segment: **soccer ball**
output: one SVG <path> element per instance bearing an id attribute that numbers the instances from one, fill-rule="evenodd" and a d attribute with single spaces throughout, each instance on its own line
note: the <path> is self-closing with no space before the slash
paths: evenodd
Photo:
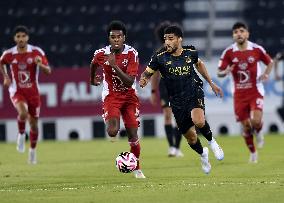
<path id="1" fill-rule="evenodd" d="M 135 155 L 133 153 L 129 152 L 122 152 L 117 156 L 116 161 L 116 166 L 119 171 L 123 173 L 129 173 L 135 170 L 135 169 L 137 165 L 137 159 Z"/>

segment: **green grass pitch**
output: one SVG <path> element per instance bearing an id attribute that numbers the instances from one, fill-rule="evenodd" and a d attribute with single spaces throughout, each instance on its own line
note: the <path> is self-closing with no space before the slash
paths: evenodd
<path id="1" fill-rule="evenodd" d="M 181 148 L 186 157 L 180 158 L 167 158 L 167 143 L 165 139 L 149 138 L 141 138 L 141 162 L 143 171 L 147 179 L 135 179 L 132 174 L 120 174 L 115 167 L 115 157 L 120 152 L 129 150 L 127 139 L 121 139 L 113 143 L 107 140 L 56 142 L 40 142 L 38 146 L 38 164 L 33 166 L 27 164 L 27 152 L 23 154 L 16 153 L 15 144 L 0 143 L 0 203 L 31 202 L 77 202 L 96 202 L 101 203 L 105 202 L 112 203 L 128 202 L 143 203 L 151 202 L 160 203 L 190 202 L 207 203 L 228 203 L 232 202 L 251 203 L 284 202 L 284 135 L 267 135 L 264 148 L 259 150 L 259 164 L 248 164 L 249 153 L 241 137 L 217 137 L 218 141 L 225 151 L 225 159 L 221 162 L 216 160 L 210 150 L 210 159 L 213 171 L 208 175 L 203 174 L 200 164 L 200 158 L 187 145 L 183 138 Z M 208 145 L 202 137 L 203 146 Z"/>

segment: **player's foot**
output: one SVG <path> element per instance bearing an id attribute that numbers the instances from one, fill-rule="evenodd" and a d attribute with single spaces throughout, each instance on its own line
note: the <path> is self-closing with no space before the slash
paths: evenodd
<path id="1" fill-rule="evenodd" d="M 137 169 L 139 170 L 134 170 L 133 173 L 135 178 L 142 179 L 146 178 L 143 173 L 141 169 Z"/>
<path id="2" fill-rule="evenodd" d="M 259 133 L 256 133 L 256 137 L 257 147 L 259 148 L 263 148 L 264 144 L 264 135 L 261 130 Z"/>
<path id="3" fill-rule="evenodd" d="M 176 155 L 176 148 L 174 147 L 169 147 L 168 152 L 168 156 L 171 157 L 175 157 Z"/>
<path id="4" fill-rule="evenodd" d="M 36 149 L 29 148 L 28 163 L 31 164 L 37 164 L 36 151 Z"/>
<path id="5" fill-rule="evenodd" d="M 254 153 L 250 153 L 249 163 L 257 163 L 258 161 L 258 154 L 256 150 Z"/>
<path id="6" fill-rule="evenodd" d="M 208 142 L 209 145 L 215 156 L 217 160 L 223 160 L 224 158 L 224 153 L 222 149 L 218 144 L 214 138 L 212 136 L 212 140 Z"/>
<path id="7" fill-rule="evenodd" d="M 19 153 L 24 153 L 25 151 L 25 134 L 20 134 L 19 132 L 17 139 L 17 144 L 16 148 Z"/>
<path id="8" fill-rule="evenodd" d="M 208 174 L 210 173 L 211 167 L 209 160 L 209 151 L 207 147 L 204 147 L 203 150 L 203 154 L 201 156 L 201 161 L 202 169 L 204 172 L 204 173 Z"/>
<path id="9" fill-rule="evenodd" d="M 176 153 L 175 156 L 178 157 L 184 157 L 184 155 L 181 151 L 180 149 L 176 149 Z"/>

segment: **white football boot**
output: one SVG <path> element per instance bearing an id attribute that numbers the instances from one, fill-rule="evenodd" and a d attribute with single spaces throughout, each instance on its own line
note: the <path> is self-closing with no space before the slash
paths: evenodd
<path id="1" fill-rule="evenodd" d="M 258 154 L 256 150 L 254 153 L 250 153 L 249 162 L 250 163 L 257 163 L 258 161 Z"/>
<path id="2" fill-rule="evenodd" d="M 174 147 L 169 147 L 168 152 L 168 156 L 171 157 L 175 157 L 176 155 L 176 148 Z"/>
<path id="3" fill-rule="evenodd" d="M 212 140 L 210 141 L 208 141 L 208 143 L 215 156 L 217 160 L 223 160 L 224 158 L 224 153 L 222 149 L 218 144 L 214 138 L 212 136 Z"/>
<path id="4" fill-rule="evenodd" d="M 19 153 L 24 153 L 25 151 L 25 138 L 26 136 L 24 132 L 24 134 L 20 134 L 20 132 L 17 137 L 17 144 L 16 148 Z"/>
<path id="5" fill-rule="evenodd" d="M 145 179 L 146 178 L 143 173 L 141 169 L 137 169 L 139 170 L 134 170 L 133 173 L 135 178 L 141 179 Z"/>
<path id="6" fill-rule="evenodd" d="M 29 164 L 37 164 L 36 149 L 29 148 L 28 161 Z"/>
<path id="7" fill-rule="evenodd" d="M 209 161 L 209 151 L 207 147 L 204 147 L 203 150 L 203 152 L 201 156 L 201 162 L 202 170 L 203 170 L 205 174 L 209 174 L 211 170 L 211 165 Z"/>

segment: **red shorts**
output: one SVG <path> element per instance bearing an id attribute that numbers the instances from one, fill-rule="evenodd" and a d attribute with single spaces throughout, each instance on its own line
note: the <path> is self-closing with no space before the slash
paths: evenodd
<path id="1" fill-rule="evenodd" d="M 40 97 L 39 95 L 29 96 L 28 96 L 24 94 L 19 93 L 15 93 L 14 96 L 11 97 L 11 100 L 14 106 L 20 101 L 21 101 L 27 104 L 28 109 L 29 115 L 35 118 L 38 118 L 40 113 L 40 105 L 41 107 Z"/>
<path id="2" fill-rule="evenodd" d="M 238 121 L 243 121 L 250 118 L 251 114 L 252 111 L 257 110 L 263 111 L 263 108 L 264 100 L 262 95 L 258 93 L 256 93 L 251 95 L 243 97 L 244 98 L 240 97 L 234 98 L 234 109 L 237 122 Z"/>
<path id="3" fill-rule="evenodd" d="M 138 98 L 135 94 L 127 95 L 113 94 L 109 94 L 105 99 L 103 103 L 103 119 L 106 121 L 112 118 L 116 118 L 120 119 L 120 115 L 121 115 L 124 122 L 125 128 L 138 128 L 140 123 L 139 120 L 139 110 L 140 104 Z"/>

